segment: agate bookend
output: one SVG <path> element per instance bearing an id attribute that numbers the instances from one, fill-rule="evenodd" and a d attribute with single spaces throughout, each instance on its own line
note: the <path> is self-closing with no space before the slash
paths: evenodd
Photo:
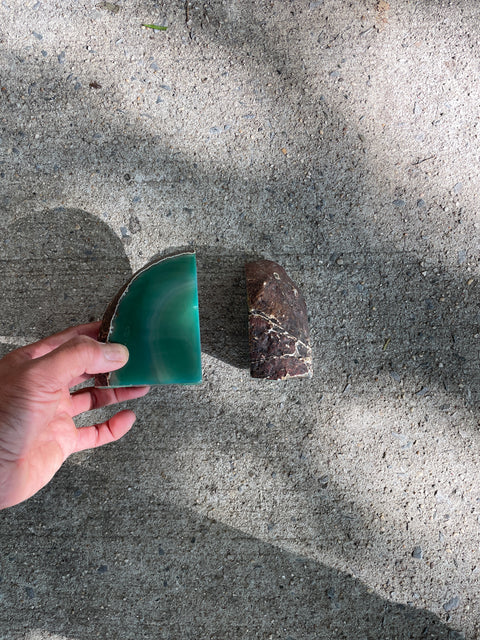
<path id="1" fill-rule="evenodd" d="M 111 302 L 104 315 L 98 337 L 99 341 L 122 343 L 129 349 L 130 357 L 125 367 L 110 373 L 97 375 L 95 384 L 99 387 L 116 387 L 171 384 L 198 384 L 202 378 L 196 258 L 194 253 L 183 253 L 152 262 L 133 275 Z"/>
<path id="2" fill-rule="evenodd" d="M 282 380 L 294 378 L 310 378 L 313 374 L 306 303 L 298 288 L 281 266 L 274 262 L 266 260 L 246 263 L 246 275 L 249 318 L 250 368 L 251 377 L 275 380 Z"/>

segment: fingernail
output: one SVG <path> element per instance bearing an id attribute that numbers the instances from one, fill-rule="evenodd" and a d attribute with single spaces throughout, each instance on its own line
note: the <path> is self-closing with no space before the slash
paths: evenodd
<path id="1" fill-rule="evenodd" d="M 103 348 L 104 355 L 105 359 L 112 361 L 119 362 L 127 362 L 129 357 L 129 353 L 127 348 L 123 345 L 115 343 L 106 343 Z"/>

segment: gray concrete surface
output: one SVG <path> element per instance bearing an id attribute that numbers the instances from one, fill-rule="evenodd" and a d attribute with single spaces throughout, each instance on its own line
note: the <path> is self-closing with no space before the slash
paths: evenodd
<path id="1" fill-rule="evenodd" d="M 480 632 L 479 344 L 479 160 L 480 6 L 473 0 L 333 0 L 117 1 L 118 11 L 96 1 L 2 0 L 0 7 L 0 180 L 2 305 L 0 311 L 1 350 L 99 316 L 119 285 L 154 254 L 187 244 L 197 247 L 200 273 L 204 382 L 197 388 L 159 388 L 133 404 L 139 418 L 133 430 L 120 443 L 71 457 L 49 486 L 25 504 L 0 513 L 0 638 L 9 640 L 166 639 L 336 639 L 479 638 Z M 303 289 L 310 312 L 315 366 L 314 380 L 274 383 L 250 380 L 246 367 L 242 266 L 246 255 L 278 260 Z M 165 33 L 140 28 L 144 22 L 169 26 Z"/>

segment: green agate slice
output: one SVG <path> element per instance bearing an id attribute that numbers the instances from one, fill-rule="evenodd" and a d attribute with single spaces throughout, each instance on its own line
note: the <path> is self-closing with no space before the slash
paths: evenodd
<path id="1" fill-rule="evenodd" d="M 136 273 L 119 292 L 106 310 L 98 336 L 99 341 L 124 344 L 129 350 L 130 358 L 126 365 L 118 371 L 96 375 L 96 387 L 119 387 L 168 384 L 198 384 L 202 378 L 196 258 L 194 253 L 184 253 L 154 261 Z"/>

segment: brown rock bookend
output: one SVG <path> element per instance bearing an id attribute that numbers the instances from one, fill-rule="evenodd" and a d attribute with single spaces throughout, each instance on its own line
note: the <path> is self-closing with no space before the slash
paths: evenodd
<path id="1" fill-rule="evenodd" d="M 281 266 L 269 259 L 246 263 L 246 279 L 249 316 L 250 368 L 252 377 L 274 380 L 281 380 L 295 378 L 310 378 L 313 374 L 306 303 L 300 291 Z"/>

